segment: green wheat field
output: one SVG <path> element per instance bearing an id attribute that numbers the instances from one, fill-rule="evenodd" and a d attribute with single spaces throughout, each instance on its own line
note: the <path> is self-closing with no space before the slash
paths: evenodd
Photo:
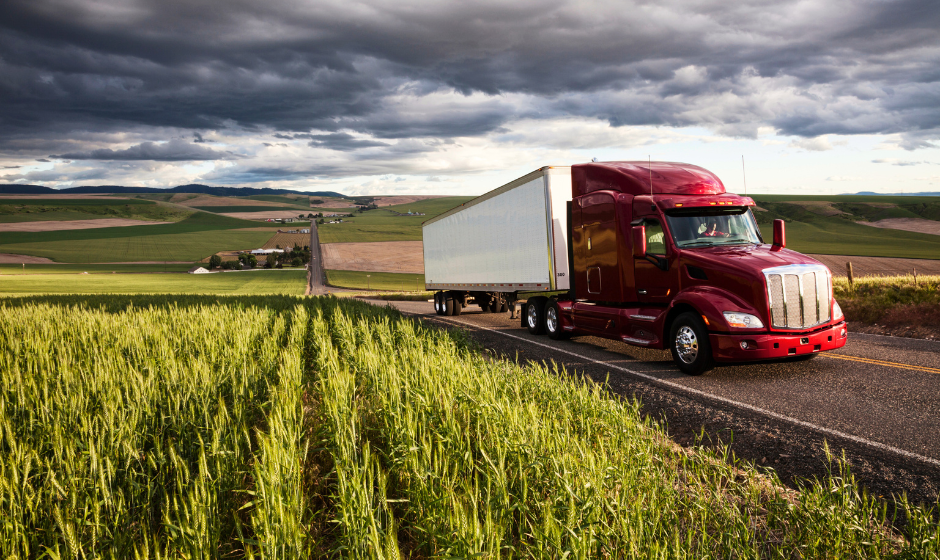
<path id="1" fill-rule="evenodd" d="M 849 472 L 836 461 L 831 476 L 794 491 L 783 487 L 770 471 L 730 461 L 721 453 L 675 446 L 658 426 L 640 417 L 638 404 L 614 397 L 602 386 L 573 378 L 561 370 L 483 358 L 464 334 L 425 327 L 391 309 L 346 300 L 284 296 L 101 296 L 27 296 L 0 298 L 0 556 L 7 558 L 814 558 L 936 558 L 940 548 L 936 511 L 898 501 L 904 529 L 895 528 L 886 503 L 860 492 Z"/>

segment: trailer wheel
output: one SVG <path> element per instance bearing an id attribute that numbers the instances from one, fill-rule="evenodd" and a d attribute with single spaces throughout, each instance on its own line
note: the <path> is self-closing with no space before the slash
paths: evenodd
<path id="1" fill-rule="evenodd" d="M 678 316 L 671 326 L 669 340 L 671 352 L 675 363 L 682 372 L 691 375 L 699 375 L 712 368 L 714 363 L 707 330 L 704 324 L 697 314 L 688 312 Z"/>
<path id="2" fill-rule="evenodd" d="M 545 323 L 544 319 L 545 299 L 540 297 L 530 298 L 526 303 L 524 313 L 524 318 L 526 327 L 531 334 L 539 335 L 544 334 Z"/>
<path id="3" fill-rule="evenodd" d="M 494 297 L 489 300 L 487 308 L 487 312 L 491 313 L 495 313 L 499 312 L 500 302 L 498 298 Z"/>
<path id="4" fill-rule="evenodd" d="M 461 299 L 455 296 L 453 296 L 451 300 L 452 306 L 452 315 L 457 316 L 461 315 L 463 305 L 462 307 Z"/>
<path id="5" fill-rule="evenodd" d="M 544 318 L 545 331 L 552 340 L 559 340 L 568 338 L 568 333 L 563 330 L 561 323 L 561 315 L 559 307 L 556 300 L 551 300 L 545 305 Z"/>
<path id="6" fill-rule="evenodd" d="M 442 292 L 436 292 L 434 295 L 434 310 L 437 315 L 443 315 L 442 302 L 443 296 Z"/>
<path id="7" fill-rule="evenodd" d="M 508 312 L 509 308 L 509 304 L 504 300 L 503 299 L 500 303 L 499 310 L 496 312 L 505 313 L 503 312 Z"/>

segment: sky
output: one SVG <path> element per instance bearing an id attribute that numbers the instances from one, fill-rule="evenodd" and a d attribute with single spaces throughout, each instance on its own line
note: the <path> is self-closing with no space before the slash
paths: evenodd
<path id="1" fill-rule="evenodd" d="M 590 161 L 661 160 L 696 164 L 717 173 L 731 192 L 807 194 L 940 191 L 940 4 L 935 0 L 714 0 L 589 2 L 505 0 L 483 2 L 314 0 L 3 0 L 0 4 L 0 181 L 62 188 L 83 185 L 172 187 L 192 183 L 364 194 L 479 195 L 540 167 Z"/>

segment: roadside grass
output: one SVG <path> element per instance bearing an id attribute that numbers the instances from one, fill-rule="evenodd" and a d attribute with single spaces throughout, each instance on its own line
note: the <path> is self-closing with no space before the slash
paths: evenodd
<path id="1" fill-rule="evenodd" d="M 894 530 L 885 504 L 860 490 L 848 469 L 836 465 L 830 476 L 794 491 L 784 488 L 770 470 L 733 462 L 722 452 L 677 446 L 631 402 L 609 394 L 605 387 L 553 368 L 482 357 L 463 332 L 428 328 L 390 309 L 334 298 L 187 296 L 44 296 L 0 299 L 0 506 L 0 554 L 4 557 L 136 557 L 395 558 L 931 558 L 940 553 L 940 530 L 933 510 L 898 501 L 906 525 Z"/>
<path id="2" fill-rule="evenodd" d="M 876 323 L 894 326 L 917 326 L 940 327 L 940 276 L 917 275 L 916 284 L 913 274 L 889 277 L 866 277 L 858 278 L 850 285 L 847 278 L 833 278 L 834 295 L 849 321 L 857 321 L 863 323 Z"/>
<path id="3" fill-rule="evenodd" d="M 223 294 L 239 294 L 250 295 L 273 294 L 302 295 L 306 287 L 306 271 L 302 269 L 290 270 L 257 270 L 194 275 L 177 273 L 173 274 L 38 274 L 34 275 L 0 276 L 0 294 Z"/>
<path id="4" fill-rule="evenodd" d="M 185 272 L 192 267 L 194 263 L 112 264 L 25 264 L 0 264 L 0 276 L 17 275 L 60 274 L 79 274 L 86 272 L 90 274 L 135 273 L 170 272 Z M 4 279 L 0 279 L 0 291 L 2 289 Z"/>
<path id="5" fill-rule="evenodd" d="M 424 292 L 424 274 L 418 274 L 376 272 L 325 270 L 328 285 L 336 287 L 363 290 L 413 292 L 418 291 Z"/>

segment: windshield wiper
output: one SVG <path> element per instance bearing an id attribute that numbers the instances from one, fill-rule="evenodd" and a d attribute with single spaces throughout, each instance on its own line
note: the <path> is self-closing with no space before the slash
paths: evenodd
<path id="1" fill-rule="evenodd" d="M 680 248 L 683 248 L 699 246 L 712 246 L 717 244 L 712 240 L 701 240 L 692 242 L 680 245 Z"/>

